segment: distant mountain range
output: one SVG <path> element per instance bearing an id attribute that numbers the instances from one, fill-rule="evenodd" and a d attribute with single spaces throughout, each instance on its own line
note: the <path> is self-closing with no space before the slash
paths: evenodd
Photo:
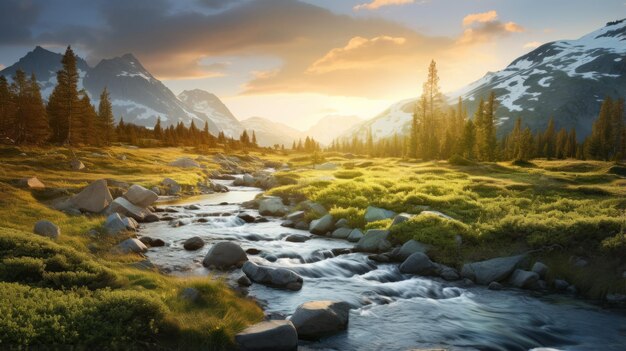
<path id="1" fill-rule="evenodd" d="M 550 118 L 554 118 L 557 128 L 576 128 L 578 137 L 582 139 L 590 133 L 593 120 L 597 117 L 602 100 L 607 96 L 616 97 L 626 97 L 626 19 L 609 23 L 604 27 L 575 40 L 565 40 L 548 43 L 518 58 L 501 71 L 488 73 L 482 78 L 455 92 L 447 94 L 450 103 L 455 103 L 459 95 L 468 108 L 468 113 L 472 116 L 482 96 L 486 98 L 491 90 L 495 92 L 499 103 L 496 113 L 499 118 L 498 134 L 502 136 L 510 131 L 518 117 L 522 117 L 524 123 L 534 130 L 545 128 Z M 342 137 L 351 137 L 356 134 L 363 139 L 370 127 L 375 138 L 388 137 L 394 133 L 405 134 L 410 130 L 410 123 L 417 98 L 398 102 L 377 116 L 348 130 Z"/>

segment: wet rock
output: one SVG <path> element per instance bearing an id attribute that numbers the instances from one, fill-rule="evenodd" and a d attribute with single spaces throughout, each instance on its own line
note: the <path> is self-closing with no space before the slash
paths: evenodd
<path id="1" fill-rule="evenodd" d="M 123 196 L 125 198 L 133 204 L 140 207 L 145 208 L 152 205 L 158 198 L 158 195 L 152 191 L 145 188 L 139 185 L 132 185 Z"/>
<path id="2" fill-rule="evenodd" d="M 332 232 L 331 237 L 339 239 L 347 239 L 350 235 L 353 229 L 341 227 Z"/>
<path id="3" fill-rule="evenodd" d="M 323 235 L 327 233 L 333 229 L 334 221 L 332 215 L 327 214 L 322 217 L 318 219 L 312 221 L 309 225 L 309 231 L 314 234 Z"/>
<path id="4" fill-rule="evenodd" d="M 428 256 L 421 252 L 417 252 L 410 255 L 400 266 L 400 272 L 405 273 L 411 274 L 415 274 L 427 276 L 433 276 L 438 275 L 439 271 L 438 266 L 430 260 Z"/>
<path id="5" fill-rule="evenodd" d="M 442 278 L 448 281 L 455 281 L 460 279 L 460 276 L 457 270 L 451 267 L 446 266 L 441 264 L 438 264 L 438 275 Z"/>
<path id="6" fill-rule="evenodd" d="M 381 263 L 386 263 L 391 262 L 391 255 L 388 253 L 385 253 L 381 254 L 377 254 L 369 255 L 368 258 L 374 261 Z"/>
<path id="7" fill-rule="evenodd" d="M 182 189 L 181 185 L 177 182 L 174 180 L 170 178 L 165 178 L 161 183 L 161 184 L 165 189 L 167 194 L 170 195 L 176 195 L 180 193 Z"/>
<path id="8" fill-rule="evenodd" d="M 93 182 L 82 190 L 77 194 L 69 199 L 64 206 L 81 210 L 93 213 L 100 213 L 112 203 L 112 197 L 107 186 L 107 181 L 103 179 Z"/>
<path id="9" fill-rule="evenodd" d="M 477 262 L 465 264 L 463 265 L 461 273 L 462 277 L 470 279 L 481 285 L 486 285 L 493 281 L 501 281 L 507 278 L 527 256 L 525 255 L 516 255 L 518 256 L 503 257 Z"/>
<path id="10" fill-rule="evenodd" d="M 335 228 L 347 228 L 349 227 L 348 220 L 344 218 L 340 218 L 335 224 Z"/>
<path id="11" fill-rule="evenodd" d="M 360 229 L 353 229 L 347 239 L 350 242 L 359 242 L 363 237 L 364 236 Z"/>
<path id="12" fill-rule="evenodd" d="M 494 282 L 489 283 L 488 288 L 490 290 L 498 291 L 503 289 L 503 285 L 497 282 L 493 281 Z"/>
<path id="13" fill-rule="evenodd" d="M 185 250 L 192 251 L 197 250 L 203 247 L 205 244 L 203 239 L 197 236 L 187 239 L 183 244 L 183 246 Z"/>
<path id="14" fill-rule="evenodd" d="M 185 168 L 200 168 L 200 164 L 194 160 L 190 158 L 186 157 L 181 157 L 172 162 L 171 161 L 168 165 L 172 167 Z"/>
<path id="15" fill-rule="evenodd" d="M 308 230 L 310 224 L 305 221 L 299 221 L 295 224 L 294 228 L 300 230 Z"/>
<path id="16" fill-rule="evenodd" d="M 159 187 L 155 186 L 150 189 L 150 190 L 156 194 L 159 195 L 161 195 L 161 191 Z"/>
<path id="17" fill-rule="evenodd" d="M 148 248 L 138 239 L 131 238 L 126 240 L 125 240 L 120 243 L 115 247 L 115 251 L 125 254 L 134 253 L 141 253 L 146 252 Z"/>
<path id="18" fill-rule="evenodd" d="M 291 228 L 295 227 L 295 223 L 293 221 L 289 220 L 285 220 L 280 224 L 282 227 Z"/>
<path id="19" fill-rule="evenodd" d="M 255 217 L 247 213 L 240 213 L 236 216 L 241 219 L 245 222 L 248 223 L 252 223 L 255 221 Z"/>
<path id="20" fill-rule="evenodd" d="M 111 213 L 118 213 L 128 217 L 130 217 L 140 222 L 144 221 L 145 217 L 151 213 L 150 211 L 144 208 L 139 207 L 131 203 L 126 199 L 122 197 L 118 197 L 109 205 L 108 212 Z"/>
<path id="21" fill-rule="evenodd" d="M 19 179 L 17 183 L 19 187 L 29 189 L 45 189 L 45 185 L 36 177 L 31 177 L 29 178 L 25 178 Z"/>
<path id="22" fill-rule="evenodd" d="M 541 279 L 545 278 L 546 275 L 548 270 L 548 266 L 541 262 L 535 262 L 533 266 L 532 267 L 531 271 L 537 273 Z"/>
<path id="23" fill-rule="evenodd" d="M 254 248 L 250 248 L 245 251 L 245 252 L 250 255 L 257 255 L 262 252 L 261 251 L 261 250 Z"/>
<path id="24" fill-rule="evenodd" d="M 248 174 L 244 174 L 244 175 L 240 177 L 236 177 L 234 180 L 233 185 L 238 186 L 246 186 L 251 187 L 255 186 L 256 182 L 256 180 L 252 175 Z"/>
<path id="25" fill-rule="evenodd" d="M 540 277 L 537 273 L 520 269 L 516 269 L 512 274 L 509 280 L 510 284 L 518 288 L 529 288 L 538 281 Z"/>
<path id="26" fill-rule="evenodd" d="M 289 220 L 295 223 L 303 219 L 305 215 L 305 212 L 303 211 L 297 211 L 287 215 L 286 220 Z"/>
<path id="27" fill-rule="evenodd" d="M 45 220 L 41 220 L 36 222 L 34 226 L 33 232 L 38 235 L 49 237 L 53 239 L 58 239 L 61 233 L 61 231 L 59 227 L 53 223 L 49 221 Z"/>
<path id="28" fill-rule="evenodd" d="M 413 216 L 413 215 L 405 213 L 401 213 L 397 215 L 396 215 L 393 220 L 390 226 L 394 226 L 405 222 L 412 218 Z"/>
<path id="29" fill-rule="evenodd" d="M 290 320 L 295 327 L 299 338 L 307 340 L 317 340 L 321 338 L 348 329 L 350 305 L 344 302 L 328 301 L 314 301 L 301 304 L 295 311 Z"/>
<path id="30" fill-rule="evenodd" d="M 257 217 L 254 222 L 255 223 L 265 223 L 269 222 L 269 219 L 268 219 L 264 217 Z"/>
<path id="31" fill-rule="evenodd" d="M 195 288 L 189 287 L 183 289 L 179 295 L 180 299 L 186 300 L 190 302 L 195 302 L 199 300 L 201 296 L 200 292 Z"/>
<path id="32" fill-rule="evenodd" d="M 284 216 L 287 212 L 287 208 L 283 203 L 281 198 L 271 196 L 273 197 L 266 197 L 262 198 L 259 202 L 259 214 L 266 216 Z"/>
<path id="33" fill-rule="evenodd" d="M 366 210 L 365 215 L 364 217 L 367 222 L 371 222 L 381 220 L 392 218 L 397 214 L 393 211 L 387 210 L 385 209 L 372 206 L 368 206 Z"/>
<path id="34" fill-rule="evenodd" d="M 617 293 L 613 293 L 615 294 L 607 294 L 605 298 L 608 303 L 614 305 L 622 305 L 626 304 L 626 295 Z"/>
<path id="35" fill-rule="evenodd" d="M 210 183 L 212 184 L 211 189 L 216 192 L 223 193 L 229 192 L 230 191 L 228 187 L 225 185 L 218 183 Z"/>
<path id="36" fill-rule="evenodd" d="M 232 242 L 218 242 L 211 247 L 207 253 L 202 263 L 206 267 L 211 267 L 213 266 L 219 269 L 226 269 L 240 264 L 248 260 L 247 255 L 240 246 Z"/>
<path id="37" fill-rule="evenodd" d="M 368 252 L 383 252 L 391 248 L 391 244 L 388 240 L 389 232 L 388 230 L 378 230 L 372 229 L 367 231 L 363 237 L 359 240 L 355 247 L 355 251 Z"/>
<path id="38" fill-rule="evenodd" d="M 403 244 L 399 250 L 397 256 L 398 260 L 403 261 L 407 259 L 411 255 L 416 252 L 427 253 L 428 249 L 430 248 L 426 245 L 415 240 L 411 239 Z"/>
<path id="39" fill-rule="evenodd" d="M 329 213 L 328 212 L 320 203 L 319 205 L 319 203 L 307 200 L 300 203 L 299 206 L 301 208 L 306 212 L 312 213 L 313 214 L 318 217 L 321 217 Z"/>
<path id="40" fill-rule="evenodd" d="M 555 290 L 560 291 L 564 291 L 568 288 L 570 284 L 566 281 L 561 279 L 555 279 L 553 283 Z"/>
<path id="41" fill-rule="evenodd" d="M 162 240 L 157 238 L 153 238 L 145 236 L 138 239 L 148 247 L 160 247 L 165 246 L 165 242 Z"/>
<path id="42" fill-rule="evenodd" d="M 291 321 L 283 320 L 272 320 L 259 323 L 247 328 L 235 336 L 235 340 L 238 346 L 240 351 L 296 351 L 298 348 L 298 335 L 296 330 Z"/>
<path id="43" fill-rule="evenodd" d="M 335 257 L 340 255 L 349 254 L 352 252 L 350 249 L 346 248 L 333 248 L 335 249 L 331 249 L 331 252 Z"/>
<path id="44" fill-rule="evenodd" d="M 278 258 L 276 256 L 272 255 L 268 255 L 264 256 L 265 259 L 270 262 L 276 262 Z"/>
<path id="45" fill-rule="evenodd" d="M 151 223 L 159 221 L 160 219 L 156 214 L 150 213 L 145 216 L 143 220 L 144 223 Z"/>
<path id="46" fill-rule="evenodd" d="M 308 236 L 300 234 L 291 234 L 285 238 L 285 241 L 299 243 L 301 243 L 309 240 L 312 239 Z"/>
<path id="47" fill-rule="evenodd" d="M 291 290 L 299 290 L 302 288 L 303 280 L 301 276 L 290 270 L 285 268 L 276 268 L 258 265 L 249 261 L 243 265 L 242 270 L 252 281 L 273 287 Z"/>
<path id="48" fill-rule="evenodd" d="M 252 284 L 251 280 L 244 274 L 245 275 L 241 275 L 237 280 L 238 285 L 245 287 L 251 286 Z"/>
<path id="49" fill-rule="evenodd" d="M 573 285 L 569 285 L 565 290 L 566 293 L 570 295 L 577 295 L 578 291 L 576 287 Z"/>

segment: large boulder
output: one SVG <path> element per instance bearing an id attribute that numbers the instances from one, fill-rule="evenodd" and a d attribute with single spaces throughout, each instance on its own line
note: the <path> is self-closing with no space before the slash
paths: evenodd
<path id="1" fill-rule="evenodd" d="M 126 199 L 122 197 L 117 197 L 109 206 L 109 213 L 118 213 L 123 215 L 127 217 L 130 217 L 140 222 L 144 221 L 145 217 L 151 214 L 149 210 L 135 205 Z"/>
<path id="2" fill-rule="evenodd" d="M 544 279 L 548 271 L 548 266 L 541 262 L 535 262 L 531 270 L 532 271 L 538 274 L 541 279 Z"/>
<path id="3" fill-rule="evenodd" d="M 355 248 L 356 251 L 369 252 L 382 252 L 386 251 L 390 249 L 392 245 L 388 240 L 389 232 L 388 230 L 381 230 L 369 229 L 365 234 L 358 242 Z"/>
<path id="4" fill-rule="evenodd" d="M 23 178 L 18 180 L 18 186 L 29 189 L 44 189 L 45 185 L 36 177 L 32 177 L 28 178 Z"/>
<path id="5" fill-rule="evenodd" d="M 333 230 L 334 225 L 334 221 L 332 215 L 326 214 L 320 218 L 312 221 L 309 225 L 309 231 L 314 234 L 323 235 Z"/>
<path id="6" fill-rule="evenodd" d="M 439 274 L 439 266 L 431 261 L 427 255 L 421 252 L 415 252 L 408 257 L 400 266 L 400 270 L 402 273 L 415 274 L 427 276 L 433 276 Z"/>
<path id="7" fill-rule="evenodd" d="M 393 218 L 396 216 L 396 213 L 393 211 L 380 208 L 372 206 L 368 206 L 365 213 L 364 217 L 367 222 L 371 222 L 381 220 Z"/>
<path id="8" fill-rule="evenodd" d="M 344 302 L 326 301 L 314 301 L 305 303 L 299 306 L 290 319 L 296 329 L 300 339 L 311 340 L 315 340 L 347 329 L 349 320 L 349 315 L 350 305 Z"/>
<path id="9" fill-rule="evenodd" d="M 305 212 L 303 211 L 296 211 L 286 216 L 286 220 L 289 220 L 294 222 L 294 223 L 299 221 L 303 219 L 305 215 Z"/>
<path id="10" fill-rule="evenodd" d="M 262 198 L 259 202 L 259 214 L 266 216 L 282 216 L 284 215 L 289 211 L 283 203 L 281 198 L 272 196 L 270 197 L 266 197 Z"/>
<path id="11" fill-rule="evenodd" d="M 107 185 L 107 182 L 104 178 L 93 182 L 77 194 L 69 199 L 67 203 L 68 207 L 78 209 L 84 211 L 95 213 L 101 212 L 110 205 L 113 199 Z"/>
<path id="12" fill-rule="evenodd" d="M 186 157 L 181 157 L 172 162 L 171 161 L 168 165 L 173 167 L 184 168 L 200 168 L 200 164 L 194 160 L 190 158 Z"/>
<path id="13" fill-rule="evenodd" d="M 235 336 L 235 340 L 241 351 L 296 351 L 298 347 L 298 334 L 292 322 L 287 320 L 272 320 L 261 322 L 247 328 Z"/>
<path id="14" fill-rule="evenodd" d="M 518 288 L 528 288 L 532 286 L 536 282 L 540 279 L 539 275 L 535 272 L 527 271 L 519 269 L 516 269 L 513 273 L 509 279 L 509 283 L 514 286 Z"/>
<path id="15" fill-rule="evenodd" d="M 315 216 L 320 217 L 326 215 L 328 212 L 324 206 L 316 202 L 315 202 L 308 200 L 300 203 L 299 206 L 301 208 L 305 211 L 311 213 L 313 213 Z"/>
<path id="16" fill-rule="evenodd" d="M 119 213 L 114 213 L 109 215 L 106 220 L 104 224 L 104 228 L 107 234 L 113 235 L 125 230 L 136 230 L 138 226 L 137 222 L 131 218 L 126 217 L 122 217 Z"/>
<path id="17" fill-rule="evenodd" d="M 303 283 L 303 278 L 296 273 L 286 268 L 276 268 L 258 265 L 249 261 L 243 265 L 242 270 L 252 281 L 273 287 L 291 290 L 301 290 Z"/>
<path id="18" fill-rule="evenodd" d="M 403 261 L 407 259 L 411 255 L 418 252 L 425 253 L 428 251 L 429 247 L 426 245 L 415 240 L 411 239 L 403 244 L 397 254 L 397 258 L 399 261 Z"/>
<path id="19" fill-rule="evenodd" d="M 240 264 L 248 260 L 246 253 L 240 246 L 232 242 L 227 241 L 223 242 L 219 242 L 215 244 L 210 248 L 202 262 L 205 267 L 215 267 L 219 269 L 226 269 Z"/>
<path id="20" fill-rule="evenodd" d="M 347 239 L 350 235 L 352 233 L 353 229 L 349 228 L 341 227 L 332 232 L 331 237 L 339 239 Z"/>
<path id="21" fill-rule="evenodd" d="M 197 236 L 195 236 L 186 240 L 183 244 L 184 249 L 190 251 L 198 250 L 198 249 L 202 248 L 205 244 L 203 239 Z"/>
<path id="22" fill-rule="evenodd" d="M 134 253 L 142 253 L 148 250 L 147 246 L 138 239 L 130 238 L 123 241 L 116 246 L 115 249 L 117 252 L 125 254 Z"/>
<path id="23" fill-rule="evenodd" d="M 461 271 L 462 277 L 470 279 L 479 284 L 486 285 L 494 281 L 498 282 L 507 278 L 527 256 L 525 255 L 516 255 L 518 256 L 503 257 L 477 262 L 464 264 Z"/>
<path id="24" fill-rule="evenodd" d="M 242 176 L 238 177 L 236 177 L 233 183 L 234 186 L 246 186 L 251 187 L 255 186 L 256 182 L 256 179 L 251 175 L 246 173 Z"/>
<path id="25" fill-rule="evenodd" d="M 359 242 L 363 237 L 364 236 L 361 230 L 357 228 L 356 228 L 352 230 L 347 238 L 348 241 L 351 242 Z"/>
<path id="26" fill-rule="evenodd" d="M 61 233 L 60 228 L 52 222 L 45 220 L 41 220 L 36 222 L 33 229 L 34 233 L 43 236 L 49 237 L 53 239 L 58 239 Z"/>
<path id="27" fill-rule="evenodd" d="M 390 226 L 391 227 L 405 222 L 412 218 L 414 215 L 409 214 L 405 213 L 401 213 L 397 215 L 396 215 L 393 220 Z"/>
<path id="28" fill-rule="evenodd" d="M 128 190 L 123 196 L 125 198 L 133 204 L 137 206 L 145 208 L 151 205 L 158 199 L 158 195 L 154 192 L 143 187 L 139 185 L 132 185 Z"/>
<path id="29" fill-rule="evenodd" d="M 161 184 L 165 189 L 167 194 L 170 195 L 176 195 L 180 193 L 182 189 L 181 185 L 177 182 L 174 180 L 170 178 L 165 178 L 161 183 Z"/>

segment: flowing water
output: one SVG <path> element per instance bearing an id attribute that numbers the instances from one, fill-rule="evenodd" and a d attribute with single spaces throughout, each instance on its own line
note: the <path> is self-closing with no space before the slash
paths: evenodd
<path id="1" fill-rule="evenodd" d="M 270 288 L 259 284 L 252 284 L 248 293 L 264 303 L 266 312 L 287 317 L 302 303 L 314 300 L 343 300 L 352 305 L 348 330 L 318 342 L 305 344 L 304 348 L 316 350 L 405 350 L 431 348 L 442 348 L 450 350 L 626 350 L 626 313 L 606 310 L 560 295 L 532 296 L 527 292 L 514 290 L 492 291 L 476 286 L 466 286 L 461 283 L 401 274 L 396 264 L 378 264 L 359 253 L 334 256 L 331 249 L 350 248 L 354 245 L 346 241 L 316 236 L 302 244 L 284 241 L 288 234 L 309 234 L 305 231 L 280 227 L 281 220 L 276 218 L 264 223 L 246 223 L 235 215 L 242 211 L 257 216 L 259 212 L 241 209 L 240 203 L 252 199 L 262 191 L 255 188 L 233 187 L 223 180 L 232 190 L 228 193 L 207 195 L 186 200 L 169 207 L 179 212 L 167 214 L 182 221 L 184 225 L 175 228 L 165 221 L 145 225 L 140 234 L 164 240 L 168 245 L 150 249 L 146 256 L 164 271 L 178 275 L 202 275 L 215 274 L 202 266 L 201 261 L 213 242 L 233 240 L 245 250 L 252 248 L 260 250 L 259 255 L 248 255 L 250 260 L 263 265 L 287 267 L 304 277 L 303 289 L 297 292 Z M 200 235 L 208 244 L 199 251 L 185 251 L 182 246 L 185 239 Z M 242 274 L 239 269 L 226 274 L 226 279 L 235 279 Z"/>

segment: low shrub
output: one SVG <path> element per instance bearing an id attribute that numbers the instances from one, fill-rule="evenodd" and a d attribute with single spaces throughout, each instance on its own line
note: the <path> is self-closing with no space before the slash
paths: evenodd
<path id="1" fill-rule="evenodd" d="M 342 218 L 347 220 L 350 227 L 355 228 L 364 228 L 366 223 L 364 217 L 365 209 L 361 209 L 353 207 L 341 208 L 343 207 L 334 207 L 330 209 L 329 213 L 337 220 Z"/>
<path id="2" fill-rule="evenodd" d="M 341 170 L 343 171 L 338 171 L 334 173 L 334 177 L 341 179 L 351 179 L 359 177 L 363 175 L 363 173 L 359 171 L 353 170 Z"/>

